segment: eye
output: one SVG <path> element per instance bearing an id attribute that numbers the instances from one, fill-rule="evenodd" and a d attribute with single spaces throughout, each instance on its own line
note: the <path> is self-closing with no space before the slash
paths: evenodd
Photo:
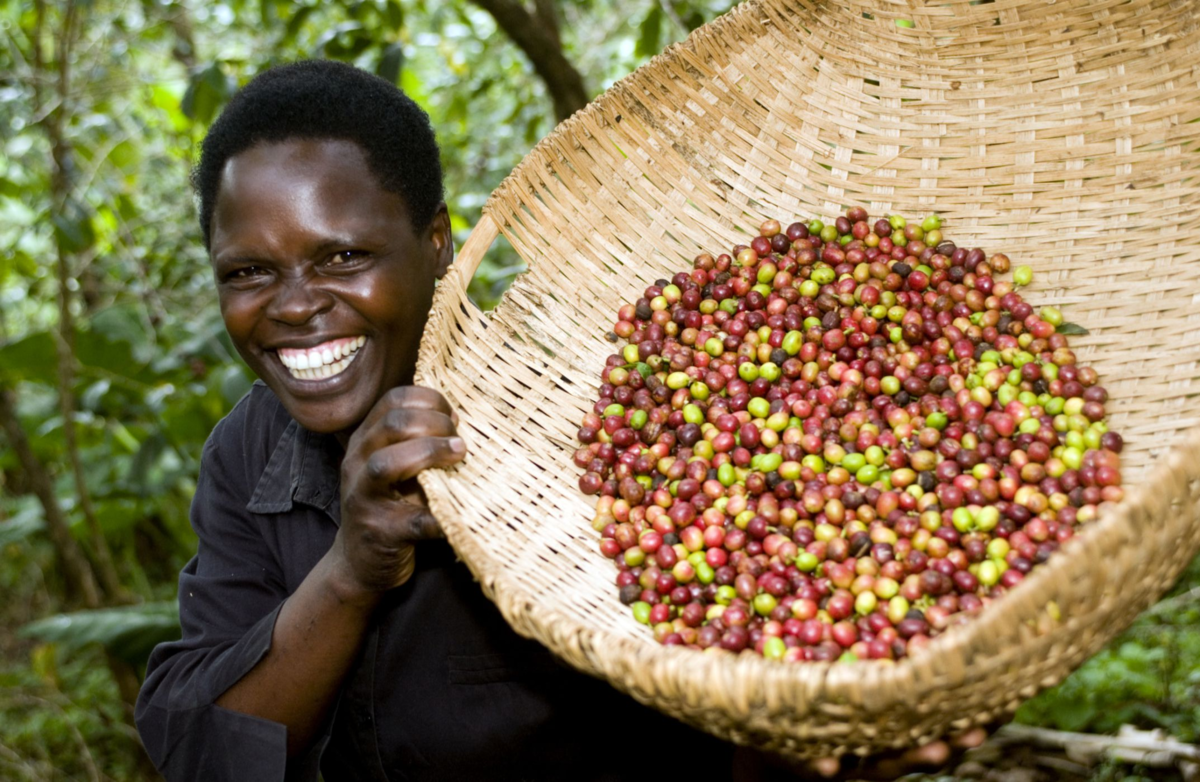
<path id="1" fill-rule="evenodd" d="M 350 249 L 335 252 L 328 258 L 328 264 L 332 266 L 343 266 L 353 264 L 366 258 L 370 254 L 364 250 Z"/>
<path id="2" fill-rule="evenodd" d="M 265 274 L 265 270 L 261 267 L 252 265 L 248 265 L 235 268 L 227 272 L 224 276 L 224 281 L 232 281 L 247 280 Z"/>

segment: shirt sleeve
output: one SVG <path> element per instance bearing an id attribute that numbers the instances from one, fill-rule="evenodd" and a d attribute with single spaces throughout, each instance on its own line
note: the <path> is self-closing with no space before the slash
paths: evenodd
<path id="1" fill-rule="evenodd" d="M 317 780 L 320 755 L 329 736 L 321 736 L 305 754 L 288 761 L 286 748 L 287 728 L 282 724 L 220 707 L 214 701 L 251 670 L 270 649 L 275 619 L 287 594 L 278 562 L 265 542 L 252 515 L 245 508 L 251 486 L 241 458 L 228 459 L 231 449 L 219 447 L 221 426 L 217 427 L 204 449 L 197 487 L 191 508 L 191 521 L 199 540 L 198 553 L 181 571 L 178 597 L 183 639 L 158 646 L 152 653 L 136 709 L 136 723 L 147 752 L 167 780 L 256 781 Z"/>

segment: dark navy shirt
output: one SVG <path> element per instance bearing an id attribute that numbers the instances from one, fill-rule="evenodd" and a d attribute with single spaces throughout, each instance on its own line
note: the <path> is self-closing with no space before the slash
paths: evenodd
<path id="1" fill-rule="evenodd" d="M 330 547 L 340 521 L 339 487 L 341 447 L 332 436 L 310 433 L 289 416 L 272 392 L 260 382 L 216 428 L 205 446 L 190 518 L 199 539 L 198 553 L 181 572 L 178 596 L 183 638 L 155 648 L 137 706 L 137 726 L 152 759 L 170 780 L 317 780 L 318 768 L 326 780 L 616 780 L 679 776 L 717 780 L 730 778 L 732 747 L 682 725 L 561 664 L 541 646 L 512 632 L 444 541 L 418 543 L 415 574 L 406 584 L 389 592 L 378 611 L 326 729 L 306 754 L 287 762 L 285 725 L 219 707 L 213 702 L 267 654 L 278 609 Z"/>

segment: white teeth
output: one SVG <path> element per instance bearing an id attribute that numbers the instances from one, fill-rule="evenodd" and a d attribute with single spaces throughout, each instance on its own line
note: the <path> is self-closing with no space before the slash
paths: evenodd
<path id="1" fill-rule="evenodd" d="M 346 369 L 356 355 L 358 350 L 365 342 L 365 337 L 361 336 L 349 342 L 340 342 L 334 346 L 295 352 L 280 350 L 278 354 L 281 362 L 293 377 L 303 380 L 320 380 L 336 376 Z"/>

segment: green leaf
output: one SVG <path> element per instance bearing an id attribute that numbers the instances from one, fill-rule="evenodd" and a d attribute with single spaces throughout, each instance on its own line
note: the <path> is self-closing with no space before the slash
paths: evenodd
<path id="1" fill-rule="evenodd" d="M 663 16 L 661 7 L 655 3 L 639 25 L 638 39 L 635 46 L 635 54 L 640 57 L 651 56 L 658 53 Z"/>
<path id="2" fill-rule="evenodd" d="M 142 494 L 150 494 L 152 486 L 152 471 L 161 456 L 166 450 L 168 445 L 165 436 L 160 432 L 154 432 L 143 441 L 128 470 L 130 484 L 134 490 Z"/>
<path id="3" fill-rule="evenodd" d="M 0 548 L 23 541 L 31 535 L 44 529 L 44 515 L 41 506 L 36 504 L 29 504 L 21 511 L 4 522 L 0 524 Z"/>
<path id="4" fill-rule="evenodd" d="M 355 44 L 346 45 L 342 41 L 342 35 L 348 36 L 361 32 L 363 28 L 362 24 L 355 22 L 344 22 L 330 28 L 320 35 L 311 50 L 311 56 L 316 57 L 324 56 L 335 59 L 344 59 L 355 48 Z M 354 35 L 355 40 L 360 36 Z"/>
<path id="5" fill-rule="evenodd" d="M 624 365 L 623 368 L 629 370 L 635 370 L 644 378 L 646 378 L 653 373 L 653 369 L 648 364 L 641 362 L 636 362 L 634 363 Z"/>
<path id="6" fill-rule="evenodd" d="M 144 517 L 145 513 L 136 501 L 123 497 L 99 499 L 95 504 L 95 513 L 98 524 L 106 535 L 116 535 L 132 528 Z"/>
<path id="7" fill-rule="evenodd" d="M 316 10 L 315 6 L 303 6 L 298 8 L 288 21 L 284 31 L 283 42 L 289 43 L 295 40 L 299 32 L 310 15 Z"/>
<path id="8" fill-rule="evenodd" d="M 402 43 L 392 43 L 385 48 L 376 71 L 377 75 L 393 84 L 398 84 L 405 59 L 404 52 L 404 47 Z"/>
<path id="9" fill-rule="evenodd" d="M 111 388 L 111 381 L 107 378 L 102 378 L 88 386 L 80 396 L 79 401 L 80 407 L 85 410 L 96 411 L 100 406 L 104 396 Z"/>
<path id="10" fill-rule="evenodd" d="M 100 609 L 53 616 L 24 625 L 18 632 L 19 636 L 57 644 L 66 650 L 77 649 L 90 643 L 98 643 L 114 655 L 129 662 L 141 664 L 156 644 L 180 638 L 181 634 L 176 602 L 157 602 L 125 607 Z"/>
<path id="11" fill-rule="evenodd" d="M 186 116 L 204 125 L 211 123 L 220 107 L 230 95 L 230 85 L 220 62 L 214 62 L 195 74 L 191 80 L 181 102 L 181 109 Z"/>
<path id="12" fill-rule="evenodd" d="M 404 19 L 404 10 L 400 0 L 387 0 L 385 7 L 385 13 L 388 25 L 394 31 L 398 31 L 403 27 Z"/>
<path id="13" fill-rule="evenodd" d="M 16 341 L 0 345 L 0 377 L 9 383 L 24 381 L 33 381 L 51 384 L 55 383 L 57 362 L 54 338 L 49 331 L 40 331 L 28 335 Z"/>
<path id="14" fill-rule="evenodd" d="M 146 384 L 154 382 L 158 377 L 133 355 L 132 346 L 128 341 L 110 339 L 107 335 L 95 330 L 77 333 L 75 340 L 75 354 L 85 373 L 89 368 L 98 370 Z"/>
<path id="15" fill-rule="evenodd" d="M 56 212 L 51 215 L 51 221 L 54 226 L 56 240 L 59 246 L 67 253 L 77 253 L 88 249 L 95 241 L 95 235 L 90 216 L 87 212 L 78 202 L 72 200 L 67 202 L 62 212 Z"/>
<path id="16" fill-rule="evenodd" d="M 1081 698 L 1063 698 L 1053 703 L 1049 709 L 1049 716 L 1055 726 L 1060 730 L 1073 731 L 1078 731 L 1088 726 L 1095 717 L 1097 713 L 1095 704 Z"/>
<path id="17" fill-rule="evenodd" d="M 1065 335 L 1086 335 L 1091 334 L 1089 330 L 1075 323 L 1069 322 L 1062 322 L 1056 329 L 1057 333 Z"/>

